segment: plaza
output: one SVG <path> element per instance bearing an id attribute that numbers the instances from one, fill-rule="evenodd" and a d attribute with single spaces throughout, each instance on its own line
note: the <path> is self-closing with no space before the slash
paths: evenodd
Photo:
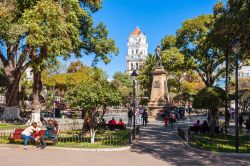
<path id="1" fill-rule="evenodd" d="M 152 1 L 136 0 L 0 0 L 0 165 L 13 166 L 17 165 L 32 166 L 69 166 L 73 165 L 108 166 L 169 166 L 201 166 L 250 166 L 250 19 L 250 0 L 209 0 L 205 1 L 189 0 L 156 0 Z"/>
<path id="2" fill-rule="evenodd" d="M 2 160 L 0 165 L 33 165 L 40 166 L 44 165 L 53 166 L 79 165 L 83 164 L 93 166 L 104 165 L 115 166 L 118 164 L 122 166 L 130 165 L 133 166 L 148 166 L 156 164 L 160 166 L 169 166 L 174 165 L 178 166 L 187 165 L 213 165 L 224 166 L 222 165 L 233 166 L 237 165 L 241 166 L 245 166 L 249 165 L 250 161 L 249 155 L 245 155 L 239 156 L 232 154 L 215 153 L 191 148 L 183 143 L 181 139 L 176 134 L 176 127 L 179 126 L 188 125 L 183 121 L 178 122 L 174 128 L 166 128 L 163 122 L 159 121 L 154 121 L 141 130 L 140 137 L 132 146 L 130 150 L 121 151 L 93 152 L 83 151 L 75 149 L 67 150 L 50 148 L 42 150 L 33 147 L 25 151 L 21 146 L 1 146 L 0 151 L 0 156 Z M 13 155 L 15 156 L 13 160 Z"/>

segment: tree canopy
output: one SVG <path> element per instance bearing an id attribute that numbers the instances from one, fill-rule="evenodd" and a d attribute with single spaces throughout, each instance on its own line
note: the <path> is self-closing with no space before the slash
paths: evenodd
<path id="1" fill-rule="evenodd" d="M 187 20 L 183 22 L 182 26 L 177 32 L 177 45 L 188 60 L 194 61 L 190 67 L 198 73 L 206 86 L 212 86 L 221 76 L 225 71 L 225 67 L 222 66 L 225 58 L 221 55 L 222 53 L 215 48 L 211 43 L 213 42 L 209 40 L 208 35 L 212 29 L 214 23 L 214 19 L 213 15 L 201 15 L 196 18 Z"/>
<path id="2" fill-rule="evenodd" d="M 223 107 L 225 105 L 225 101 L 227 97 L 226 91 L 221 88 L 217 87 L 211 86 L 210 87 L 206 87 L 199 91 L 194 98 L 193 104 L 193 108 L 202 109 L 218 110 L 219 107 Z"/>
<path id="3" fill-rule="evenodd" d="M 8 80 L 8 84 L 6 96 L 7 100 L 7 105 L 18 105 L 17 89 L 21 76 L 28 66 L 32 65 L 35 72 L 43 69 L 46 61 L 50 62 L 55 61 L 58 56 L 62 56 L 64 58 L 69 58 L 72 54 L 78 57 L 84 54 L 90 54 L 94 55 L 94 64 L 101 60 L 107 63 L 110 61 L 110 56 L 112 53 L 117 54 L 119 50 L 115 47 L 115 43 L 112 39 L 108 38 L 108 31 L 103 23 L 94 24 L 91 14 L 101 8 L 102 0 L 63 0 L 59 1 L 55 0 L 4 0 L 0 2 L 0 42 L 1 46 L 0 53 L 0 58 L 4 67 L 4 73 Z"/>
<path id="4" fill-rule="evenodd" d="M 80 84 L 68 90 L 66 94 L 66 99 L 70 106 L 73 107 L 87 111 L 93 111 L 100 107 L 104 107 L 116 105 L 119 105 L 121 101 L 120 93 L 116 90 L 116 88 L 112 86 L 109 82 L 105 81 L 98 81 L 100 82 L 92 81 L 85 81 Z"/>
<path id="5" fill-rule="evenodd" d="M 129 97 L 132 96 L 132 81 L 131 77 L 127 74 L 122 72 L 116 72 L 113 77 L 112 84 L 112 85 L 116 87 L 122 96 L 122 104 L 126 106 L 129 102 L 130 104 Z"/>

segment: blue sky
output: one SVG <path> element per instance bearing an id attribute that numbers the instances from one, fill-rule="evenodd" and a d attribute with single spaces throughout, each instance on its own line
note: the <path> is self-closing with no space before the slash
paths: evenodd
<path id="1" fill-rule="evenodd" d="M 100 62 L 97 66 L 103 68 L 111 79 L 113 75 L 116 71 L 125 71 L 126 67 L 126 62 L 125 58 L 127 51 L 127 42 L 129 34 L 134 30 L 136 26 L 139 26 L 142 31 L 146 33 L 147 38 L 149 45 L 149 53 L 153 53 L 157 45 L 165 35 L 175 34 L 176 30 L 181 27 L 182 22 L 188 19 L 196 17 L 202 14 L 207 14 L 212 13 L 213 7 L 218 0 L 104 0 L 103 4 L 103 8 L 93 15 L 95 23 L 103 21 L 109 31 L 109 37 L 115 39 L 116 45 L 119 49 L 119 56 L 113 56 L 111 63 L 107 65 Z M 91 65 L 93 56 L 84 56 L 81 59 L 82 62 L 87 65 Z M 71 61 L 75 61 L 75 58 L 72 58 L 66 62 L 61 62 L 67 66 Z"/>

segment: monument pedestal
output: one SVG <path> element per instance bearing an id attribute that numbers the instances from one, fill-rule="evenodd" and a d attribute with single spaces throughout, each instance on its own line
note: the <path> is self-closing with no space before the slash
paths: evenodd
<path id="1" fill-rule="evenodd" d="M 160 116 L 160 112 L 163 111 L 164 106 L 169 105 L 168 93 L 167 80 L 166 76 L 166 72 L 163 67 L 164 66 L 158 66 L 160 67 L 156 67 L 152 73 L 153 77 L 150 99 L 149 104 L 148 102 L 149 115 L 154 118 L 159 118 Z"/>

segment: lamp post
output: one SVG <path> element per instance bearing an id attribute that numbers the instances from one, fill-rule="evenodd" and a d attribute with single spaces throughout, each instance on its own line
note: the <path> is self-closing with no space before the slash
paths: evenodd
<path id="1" fill-rule="evenodd" d="M 136 135 L 136 130 L 135 126 L 136 122 L 136 90 L 135 88 L 136 84 L 135 80 L 136 82 L 136 78 L 138 75 L 136 71 L 137 70 L 133 70 L 132 74 L 131 75 L 133 82 L 133 111 L 134 115 L 133 122 L 133 127 L 134 133 L 133 131 L 133 135 L 134 139 Z"/>
<path id="2" fill-rule="evenodd" d="M 231 46 L 233 51 L 235 55 L 235 148 L 236 152 L 239 152 L 239 139 L 238 122 L 238 111 L 239 113 L 238 108 L 239 110 L 238 106 L 238 102 L 239 98 L 238 93 L 238 60 L 239 62 L 238 54 L 241 48 L 240 39 L 238 38 L 236 38 L 231 41 Z"/>
<path id="3" fill-rule="evenodd" d="M 225 86 L 225 90 L 227 95 L 226 99 L 225 110 L 225 134 L 229 133 L 228 132 L 229 122 L 229 117 L 228 102 L 229 104 L 228 99 L 228 85 L 229 79 L 228 77 L 229 73 L 228 75 L 229 71 L 229 56 L 228 58 L 229 50 L 229 46 L 227 45 L 225 60 L 227 61 L 225 61 L 226 63 L 226 73 Z"/>
<path id="4" fill-rule="evenodd" d="M 53 87 L 53 118 L 55 121 L 55 84 Z"/>

